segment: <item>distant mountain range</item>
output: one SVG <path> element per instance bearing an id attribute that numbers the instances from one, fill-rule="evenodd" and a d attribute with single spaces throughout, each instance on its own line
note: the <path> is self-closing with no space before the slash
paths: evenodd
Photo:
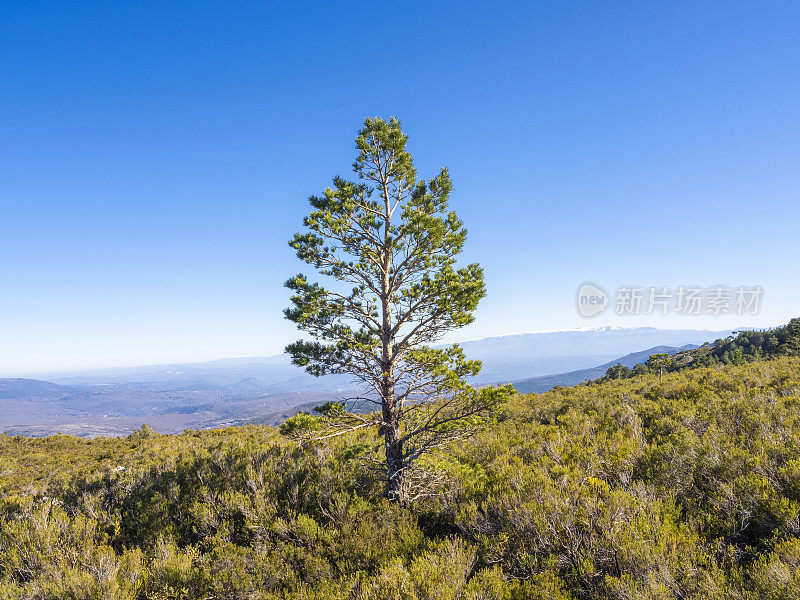
<path id="1" fill-rule="evenodd" d="M 348 397 L 355 387 L 346 376 L 313 377 L 291 363 L 285 354 L 271 357 L 233 358 L 208 362 L 105 369 L 74 373 L 47 374 L 37 379 L 0 379 L 0 431 L 33 435 L 44 435 L 57 432 L 86 436 L 126 434 L 146 422 L 158 430 L 167 432 L 225 426 L 249 422 L 276 422 L 303 406 Z M 601 376 L 609 366 L 664 347 L 676 349 L 726 337 L 731 331 L 681 330 L 606 327 L 595 329 L 565 330 L 501 336 L 461 343 L 467 356 L 483 361 L 483 369 L 473 383 L 480 384 L 515 381 L 519 391 L 541 391 L 555 385 L 568 385 Z"/>
<path id="2" fill-rule="evenodd" d="M 701 345 L 705 342 L 727 337 L 732 331 L 689 330 L 677 329 L 604 327 L 572 330 L 560 330 L 493 337 L 460 344 L 468 357 L 481 360 L 484 366 L 476 381 L 482 383 L 506 382 L 539 376 L 591 368 L 621 356 L 657 346 L 679 347 L 689 344 Z"/>
<path id="3" fill-rule="evenodd" d="M 341 376 L 332 376 L 319 379 L 308 374 L 302 369 L 292 365 L 286 354 L 269 357 L 255 357 L 224 359 L 202 363 L 188 363 L 105 369 L 44 377 L 49 381 L 63 385 L 122 385 L 130 387 L 143 387 L 163 391 L 179 389 L 208 390 L 239 390 L 256 391 L 264 394 L 303 391 L 333 391 L 347 387 L 348 378 Z"/>
<path id="4" fill-rule="evenodd" d="M 661 345 L 680 347 L 687 344 L 700 344 L 730 335 L 730 331 L 684 330 L 675 329 L 602 327 L 591 329 L 565 330 L 508 335 L 460 343 L 468 358 L 481 360 L 484 368 L 474 381 L 481 383 L 503 382 L 594 367 L 601 363 L 622 355 Z M 64 385 L 122 385 L 152 389 L 241 390 L 269 393 L 342 391 L 352 387 L 347 376 L 313 377 L 291 363 L 285 354 L 268 357 L 233 358 L 201 363 L 188 363 L 105 369 L 74 373 L 50 373 L 36 378 Z"/>

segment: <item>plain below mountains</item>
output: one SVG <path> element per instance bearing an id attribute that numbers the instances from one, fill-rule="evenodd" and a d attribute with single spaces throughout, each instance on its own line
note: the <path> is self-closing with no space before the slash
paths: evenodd
<path id="1" fill-rule="evenodd" d="M 106 369 L 76 373 L 49 373 L 30 379 L 0 379 L 0 432 L 30 435 L 46 435 L 60 432 L 82 436 L 125 435 L 145 423 L 166 434 L 186 429 L 202 429 L 254 422 L 277 423 L 297 410 L 333 399 L 348 399 L 356 388 L 346 376 L 313 377 L 291 363 L 284 354 L 272 357 L 236 358 L 207 362 Z M 654 353 L 654 347 L 680 348 L 726 337 L 730 331 L 719 331 L 605 327 L 596 329 L 564 330 L 502 336 L 461 343 L 467 356 L 483 361 L 483 369 L 473 383 L 517 382 L 519 391 L 537 391 L 584 381 L 600 370 L 603 376 L 608 365 L 626 361 L 635 353 Z"/>

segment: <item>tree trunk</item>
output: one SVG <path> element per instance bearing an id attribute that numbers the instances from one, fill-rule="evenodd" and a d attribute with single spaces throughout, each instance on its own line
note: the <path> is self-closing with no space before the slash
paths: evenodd
<path id="1" fill-rule="evenodd" d="M 384 432 L 387 476 L 386 494 L 388 498 L 401 504 L 405 504 L 403 479 L 404 475 L 403 467 L 404 459 L 400 428 L 400 415 L 395 394 L 394 368 L 393 361 L 393 347 L 390 335 L 390 327 L 388 302 L 384 302 L 384 330 L 382 372 L 383 379 L 381 387 L 382 401 L 382 416 Z"/>
<path id="2" fill-rule="evenodd" d="M 385 432 L 384 434 L 387 472 L 386 495 L 390 500 L 397 502 L 401 505 L 405 505 L 405 499 L 403 443 L 400 438 L 399 422 L 394 411 L 390 410 L 384 405 L 383 411 Z"/>
<path id="3" fill-rule="evenodd" d="M 383 239 L 384 245 L 381 249 L 383 273 L 381 294 L 382 324 L 382 381 L 381 385 L 382 403 L 382 415 L 384 431 L 387 476 L 386 495 L 390 500 L 397 502 L 401 505 L 405 505 L 404 465 L 403 444 L 401 440 L 400 421 L 400 413 L 395 394 L 394 363 L 394 349 L 392 332 L 390 279 L 391 275 L 391 248 L 390 244 L 391 202 L 387 188 L 388 184 L 385 174 L 381 172 L 384 207 L 384 231 Z"/>

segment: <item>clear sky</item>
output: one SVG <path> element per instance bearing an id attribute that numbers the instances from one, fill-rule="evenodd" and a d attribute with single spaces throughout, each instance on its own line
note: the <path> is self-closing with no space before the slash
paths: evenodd
<path id="1" fill-rule="evenodd" d="M 510 3 L 160 2 L 2 2 L 0 15 L 0 375 L 23 375 L 51 370 L 273 354 L 300 335 L 281 317 L 288 295 L 281 283 L 301 267 L 286 242 L 298 228 L 310 194 L 322 192 L 334 174 L 349 174 L 355 134 L 364 115 L 399 116 L 421 175 L 430 176 L 447 164 L 455 183 L 453 205 L 471 232 L 464 258 L 484 265 L 488 290 L 476 323 L 456 336 L 464 340 L 515 332 L 614 324 L 718 329 L 779 324 L 800 313 L 800 201 L 800 4 L 793 2 L 530 2 Z M 663 316 L 580 318 L 575 309 L 575 290 L 588 280 L 614 291 L 619 286 L 762 285 L 763 308 L 757 317 Z"/>

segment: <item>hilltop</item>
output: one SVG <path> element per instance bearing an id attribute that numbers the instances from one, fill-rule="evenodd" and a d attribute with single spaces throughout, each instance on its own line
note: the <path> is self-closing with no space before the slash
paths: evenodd
<path id="1" fill-rule="evenodd" d="M 649 373 L 514 398 L 499 414 L 496 424 L 433 457 L 428 466 L 439 474 L 440 493 L 405 510 L 383 500 L 370 459 L 380 456 L 380 440 L 367 433 L 299 446 L 271 427 L 247 426 L 162 436 L 147 427 L 127 437 L 84 440 L 69 436 L 33 438 L 0 436 L 0 597 L 10 598 L 143 600 L 149 598 L 483 599 L 759 598 L 790 599 L 800 595 L 800 357 L 775 357 L 688 369 L 659 376 Z"/>

